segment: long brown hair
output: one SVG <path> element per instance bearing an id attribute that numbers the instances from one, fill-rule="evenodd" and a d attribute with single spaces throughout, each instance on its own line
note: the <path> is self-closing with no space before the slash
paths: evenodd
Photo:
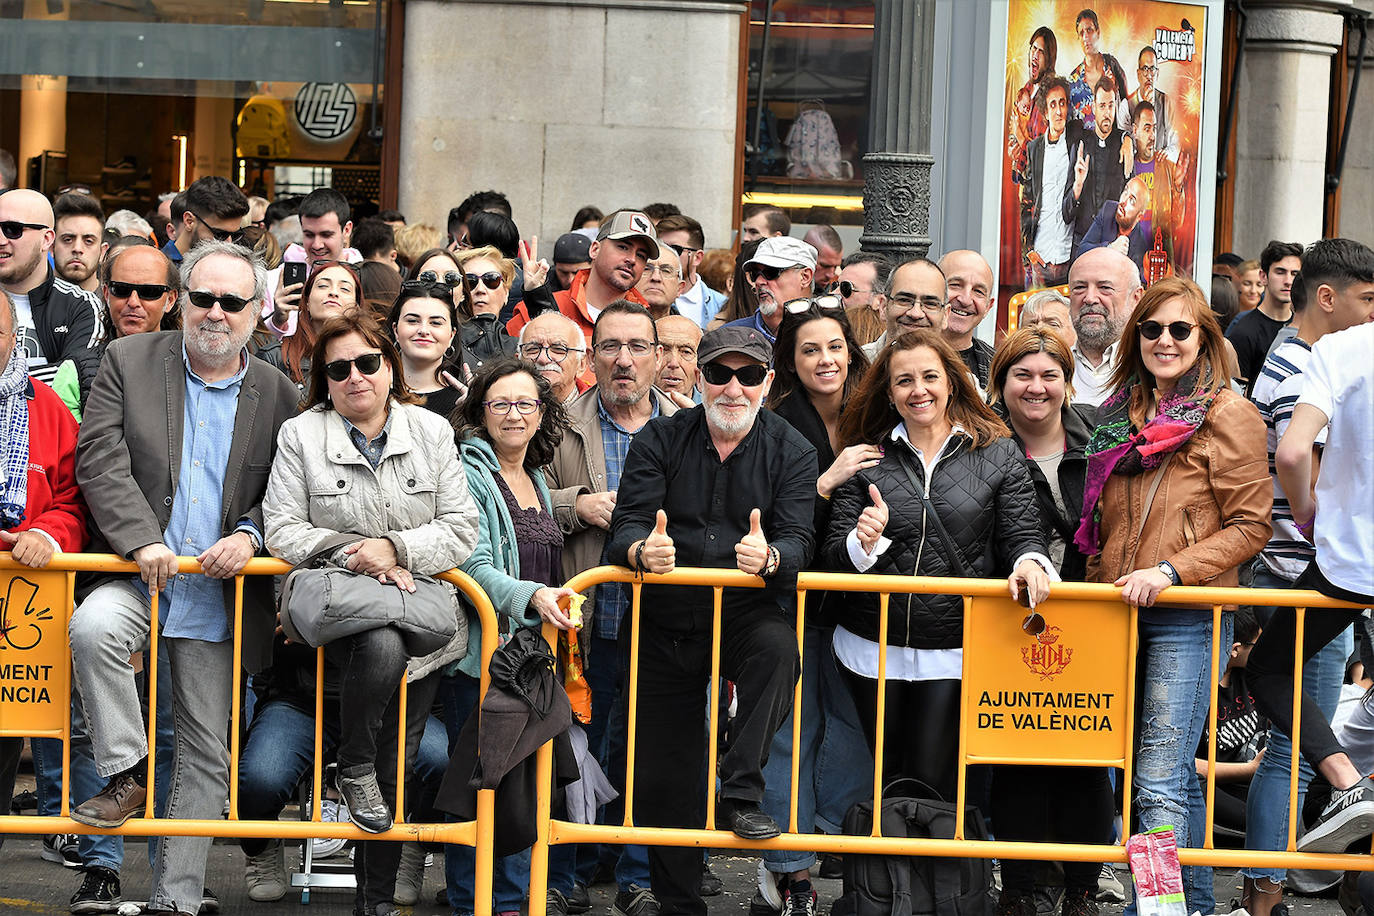
<path id="1" fill-rule="evenodd" d="M 846 377 L 843 388 L 842 404 L 850 399 L 868 365 L 868 360 L 853 333 L 844 309 L 822 309 L 813 304 L 804 312 L 796 314 L 785 313 L 773 349 L 773 365 L 775 376 L 767 400 L 767 407 L 774 409 L 790 396 L 799 394 L 805 396 L 807 392 L 797 373 L 795 357 L 797 340 L 802 328 L 815 321 L 826 319 L 835 320 L 840 326 L 849 356 Z"/>
<path id="2" fill-rule="evenodd" d="M 902 419 L 889 395 L 891 362 L 895 353 L 925 347 L 934 351 L 949 382 L 950 393 L 945 416 L 951 424 L 960 426 L 972 438 L 972 448 L 980 448 L 999 438 L 1011 436 L 1009 428 L 980 397 L 973 379 L 962 360 L 938 331 L 919 329 L 903 333 L 883 349 L 865 374 L 842 416 L 839 434 L 842 446 L 880 443 Z"/>
<path id="3" fill-rule="evenodd" d="M 1070 402 L 1073 392 L 1072 380 L 1075 366 L 1075 361 L 1069 348 L 1060 336 L 1048 328 L 1040 326 L 1028 326 L 1015 331 L 1004 339 L 994 352 L 989 373 L 988 399 L 991 406 L 999 403 L 1006 378 L 1011 368 L 1024 357 L 1043 352 L 1050 356 L 1061 369 L 1065 380 L 1065 402 Z"/>
<path id="4" fill-rule="evenodd" d="M 325 370 L 327 348 L 332 341 L 351 334 L 357 334 L 367 345 L 379 349 L 392 374 L 390 397 L 393 402 L 418 405 L 422 400 L 410 392 L 405 383 L 403 369 L 398 351 L 387 334 L 369 313 L 356 308 L 327 320 L 313 346 L 309 376 L 308 392 L 301 410 L 307 410 L 320 404 L 333 409 L 329 393 L 329 382 Z"/>
<path id="5" fill-rule="evenodd" d="M 335 267 L 341 267 L 349 273 L 355 288 L 355 307 L 363 305 L 360 279 L 356 269 L 350 264 L 335 260 L 319 262 L 311 272 L 300 294 L 296 332 L 282 340 L 281 349 L 282 359 L 290 377 L 295 381 L 303 383 L 307 381 L 302 371 L 302 360 L 315 349 L 316 335 L 309 317 L 308 302 L 310 294 L 319 277 L 325 270 Z"/>
<path id="6" fill-rule="evenodd" d="M 1178 393 L 1212 396 L 1228 385 L 1230 373 L 1224 334 L 1201 288 L 1191 279 L 1175 276 L 1158 281 L 1146 289 L 1124 326 L 1116 357 L 1116 366 L 1109 380 L 1108 390 L 1112 393 L 1131 386 L 1129 413 L 1131 421 L 1138 428 L 1144 425 L 1154 388 L 1153 377 L 1145 367 L 1141 351 L 1139 327 L 1153 312 L 1174 298 L 1182 299 L 1199 334 L 1199 350 L 1194 365 L 1199 369 L 1195 391 Z"/>

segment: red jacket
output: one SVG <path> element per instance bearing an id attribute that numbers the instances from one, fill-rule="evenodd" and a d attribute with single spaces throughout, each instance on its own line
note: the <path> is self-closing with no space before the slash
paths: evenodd
<path id="1" fill-rule="evenodd" d="M 46 383 L 30 378 L 30 389 L 26 396 L 29 413 L 29 458 L 25 520 L 10 532 L 38 529 L 52 536 L 63 552 L 81 552 L 87 546 L 87 510 L 78 488 L 75 473 L 75 458 L 78 424 L 57 394 Z"/>
<path id="2" fill-rule="evenodd" d="M 590 348 L 594 323 L 587 308 L 585 286 L 590 273 L 589 268 L 578 272 L 567 290 L 559 291 L 554 294 L 560 312 L 575 322 L 582 330 L 588 346 Z M 523 302 L 515 307 L 513 315 L 506 325 L 507 333 L 517 338 L 522 327 L 531 320 Z M 583 373 L 578 380 L 583 383 L 580 388 L 596 384 L 590 349 L 589 349 Z M 624 299 L 647 307 L 647 303 L 635 287 L 624 293 Z"/>

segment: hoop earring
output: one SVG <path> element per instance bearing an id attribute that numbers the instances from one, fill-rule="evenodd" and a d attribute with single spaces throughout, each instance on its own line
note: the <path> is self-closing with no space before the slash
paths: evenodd
<path id="1" fill-rule="evenodd" d="M 452 344 L 446 349 L 444 354 L 446 358 L 452 358 L 455 354 L 455 349 Z"/>

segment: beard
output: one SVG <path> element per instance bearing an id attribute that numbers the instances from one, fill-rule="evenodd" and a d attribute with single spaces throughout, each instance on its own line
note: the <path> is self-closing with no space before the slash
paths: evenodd
<path id="1" fill-rule="evenodd" d="M 26 279 L 35 269 L 45 254 L 40 247 L 36 246 L 28 258 L 23 258 L 17 250 L 9 259 L 0 263 L 0 282 L 10 283 Z"/>
<path id="2" fill-rule="evenodd" d="M 736 401 L 720 396 L 706 403 L 705 410 L 708 426 L 728 436 L 738 436 L 748 432 L 752 426 L 760 408 L 760 404 L 751 402 L 746 397 Z M 746 409 L 740 417 L 733 417 L 724 411 L 724 406 L 740 406 L 741 401 Z"/>
<path id="3" fill-rule="evenodd" d="M 1100 314 L 1094 310 L 1086 316 L 1080 314 L 1079 322 L 1074 325 L 1080 342 L 1095 350 L 1102 350 L 1118 340 L 1124 327 L 1124 320 L 1113 319 L 1109 314 Z M 1091 323 L 1084 321 L 1085 317 L 1100 319 Z"/>
<path id="4" fill-rule="evenodd" d="M 213 321 L 206 319 L 196 326 L 186 328 L 183 333 L 184 343 L 188 352 L 194 355 L 206 363 L 218 367 L 237 359 L 254 330 L 252 324 L 248 324 L 242 332 L 236 333 L 232 325 L 227 321 Z"/>

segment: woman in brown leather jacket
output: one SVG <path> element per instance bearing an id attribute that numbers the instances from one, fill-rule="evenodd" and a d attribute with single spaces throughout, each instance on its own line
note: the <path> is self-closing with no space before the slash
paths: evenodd
<path id="1" fill-rule="evenodd" d="M 1237 585 L 1237 567 L 1257 553 L 1269 538 L 1272 495 L 1262 421 L 1255 407 L 1229 389 L 1223 334 L 1199 286 L 1184 277 L 1159 281 L 1145 292 L 1123 330 L 1110 390 L 1086 449 L 1089 459 L 1083 503 L 1084 517 L 1074 540 L 1088 559 L 1087 580 L 1121 586 L 1123 601 L 1139 610 L 1138 702 L 1134 796 L 1136 820 L 1131 833 L 1172 824 L 1180 847 L 1203 842 L 1204 804 L 1194 770 L 1194 757 L 1210 707 L 1212 622 L 1210 609 L 1151 607 L 1169 585 Z M 1188 911 L 1211 912 L 1214 905 L 1210 868 L 1183 869 Z M 1231 618 L 1223 614 L 1222 645 L 1231 644 Z"/>

